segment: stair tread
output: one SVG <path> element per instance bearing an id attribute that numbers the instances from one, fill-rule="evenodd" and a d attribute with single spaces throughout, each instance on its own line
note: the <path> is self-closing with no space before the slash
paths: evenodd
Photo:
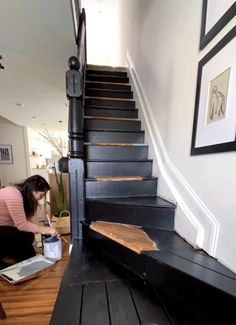
<path id="1" fill-rule="evenodd" d="M 148 264 L 152 273 L 156 265 L 160 265 L 161 264 L 167 266 L 170 270 L 174 270 L 191 277 L 222 292 L 226 293 L 232 297 L 236 298 L 236 275 L 216 260 L 205 253 L 201 249 L 201 251 L 194 250 L 194 248 L 176 233 L 172 231 L 145 228 L 143 228 L 154 242 L 156 242 L 159 251 L 147 252 L 143 252 L 140 257 L 142 256 L 152 264 Z M 149 279 L 149 271 L 146 266 L 146 278 Z M 115 242 L 103 235 L 99 235 L 107 239 L 106 241 Z M 116 243 L 117 245 L 122 246 L 120 244 Z M 109 244 L 104 242 L 105 245 Z M 129 265 L 127 265 L 128 269 Z"/>
<path id="2" fill-rule="evenodd" d="M 140 119 L 136 118 L 128 118 L 118 117 L 114 117 L 98 116 L 84 116 L 84 119 L 89 119 L 93 120 L 94 119 L 101 120 L 105 120 L 120 121 L 140 121 Z"/>
<path id="3" fill-rule="evenodd" d="M 132 93 L 132 91 L 130 90 L 123 90 L 117 89 L 101 88 L 89 87 L 87 84 L 86 89 L 87 90 L 99 91 L 104 92 L 109 92 L 113 93 L 116 92 L 120 93 L 118 92 L 125 93 Z M 92 97 L 90 96 L 85 96 L 88 97 Z"/>
<path id="4" fill-rule="evenodd" d="M 92 83 L 93 84 L 94 83 L 98 83 L 110 85 L 110 82 L 104 81 L 96 81 L 86 80 L 86 83 L 89 83 L 87 84 Z M 123 85 L 121 86 L 126 85 L 130 86 L 130 84 L 128 83 L 120 83 L 116 82 L 118 83 L 112 83 L 112 85 Z"/>
<path id="5" fill-rule="evenodd" d="M 110 222 L 98 221 L 91 221 L 90 228 L 128 248 L 139 254 L 145 251 L 157 251 L 158 249 L 156 244 L 148 235 L 144 230 L 139 227 L 133 225 L 123 224 L 119 224 Z"/>
<path id="6" fill-rule="evenodd" d="M 210 256 L 202 250 L 198 250 L 194 249 L 194 247 L 189 244 L 181 237 L 176 233 L 170 234 L 172 233 L 167 233 L 162 230 L 158 230 L 146 229 L 146 231 L 153 240 L 159 244 L 160 250 L 168 252 L 186 260 L 187 260 L 223 275 L 230 278 L 236 280 L 236 274 L 231 271 L 223 265 L 219 263 L 216 259 Z M 155 254 L 150 254 L 151 258 L 155 258 Z"/>
<path id="7" fill-rule="evenodd" d="M 84 145 L 89 146 L 102 146 L 119 147 L 144 147 L 148 146 L 146 144 L 132 143 L 103 143 L 105 142 L 101 143 L 98 143 L 84 142 Z"/>
<path id="8" fill-rule="evenodd" d="M 154 161 L 152 159 L 136 160 L 125 160 L 127 161 L 121 160 L 112 160 L 112 161 L 104 159 L 105 160 L 91 159 L 87 159 L 86 162 L 97 162 L 101 163 L 104 162 L 108 162 L 113 163 L 111 162 L 118 163 L 123 163 L 125 164 L 130 162 L 133 163 L 137 163 L 150 162 Z"/>
<path id="9" fill-rule="evenodd" d="M 93 129 L 91 130 L 85 129 L 86 132 L 111 132 L 126 133 L 144 133 L 145 131 L 141 130 L 135 131 L 137 130 L 112 130 L 108 129 L 104 130 L 98 129 Z"/>
<path id="10" fill-rule="evenodd" d="M 85 109 L 88 108 L 99 109 L 116 110 L 123 111 L 121 110 L 126 111 L 138 111 L 138 109 L 134 108 L 121 108 L 117 109 L 116 107 L 110 107 L 104 106 L 106 107 L 98 106 L 98 107 L 91 105 L 85 105 Z"/>
<path id="11" fill-rule="evenodd" d="M 116 179 L 120 181 L 140 181 L 153 180 L 157 180 L 158 178 L 154 176 L 145 176 L 143 177 L 106 177 L 108 178 L 104 177 L 101 177 L 101 179 L 107 179 L 107 181 L 112 181 L 112 179 Z M 99 178 L 86 178 L 88 179 L 84 179 L 87 181 L 99 181 Z"/>
<path id="12" fill-rule="evenodd" d="M 171 208 L 169 207 L 176 208 L 175 204 L 172 203 L 158 196 L 153 196 L 149 197 L 136 197 L 122 198 L 124 197 L 118 198 L 112 198 L 92 199 L 87 199 L 87 201 L 91 201 L 96 202 L 113 204 L 122 205 L 132 205 L 139 206 L 156 207 Z"/>
<path id="13" fill-rule="evenodd" d="M 112 97 L 114 98 L 107 97 L 91 96 L 85 96 L 85 99 L 89 99 L 104 100 L 112 101 L 117 102 L 134 102 L 134 99 L 130 99 L 118 98 L 114 97 L 116 98 Z"/>

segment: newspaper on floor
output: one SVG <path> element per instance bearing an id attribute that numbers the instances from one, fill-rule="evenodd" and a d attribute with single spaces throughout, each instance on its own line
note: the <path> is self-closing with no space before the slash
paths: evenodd
<path id="1" fill-rule="evenodd" d="M 32 278 L 40 275 L 42 270 L 43 270 L 49 267 L 55 263 L 55 260 L 52 260 L 47 258 L 42 255 L 36 255 L 36 256 L 23 261 L 13 265 L 4 269 L 0 270 L 0 276 L 12 284 L 15 284 Z"/>

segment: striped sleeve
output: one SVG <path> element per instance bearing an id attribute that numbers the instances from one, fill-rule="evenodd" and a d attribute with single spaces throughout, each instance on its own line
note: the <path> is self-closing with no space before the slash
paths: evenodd
<path id="1" fill-rule="evenodd" d="M 20 192 L 17 188 L 13 187 L 8 187 L 6 191 L 5 192 L 5 202 L 9 213 L 15 226 L 21 231 L 23 231 L 37 233 L 39 229 L 39 226 L 27 220 L 24 210 L 23 200 L 22 196 Z"/>

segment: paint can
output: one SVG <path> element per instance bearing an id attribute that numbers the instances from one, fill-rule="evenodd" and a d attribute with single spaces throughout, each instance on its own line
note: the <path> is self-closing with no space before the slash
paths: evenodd
<path id="1" fill-rule="evenodd" d="M 43 243 L 44 251 L 44 256 L 48 258 L 50 258 L 56 260 L 56 261 L 61 260 L 62 256 L 62 248 L 61 239 L 55 236 L 48 238 L 45 239 Z"/>

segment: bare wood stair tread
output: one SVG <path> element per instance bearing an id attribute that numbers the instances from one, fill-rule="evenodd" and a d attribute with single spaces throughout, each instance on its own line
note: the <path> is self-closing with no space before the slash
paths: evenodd
<path id="1" fill-rule="evenodd" d="M 98 181 L 140 181 L 145 179 L 142 177 L 100 177 L 95 179 Z"/>
<path id="2" fill-rule="evenodd" d="M 144 251 L 156 251 L 158 250 L 155 242 L 151 240 L 149 236 L 143 230 L 136 226 L 124 224 L 118 224 L 99 221 L 90 223 L 90 228 L 99 233 L 107 237 L 137 253 L 140 254 Z"/>

